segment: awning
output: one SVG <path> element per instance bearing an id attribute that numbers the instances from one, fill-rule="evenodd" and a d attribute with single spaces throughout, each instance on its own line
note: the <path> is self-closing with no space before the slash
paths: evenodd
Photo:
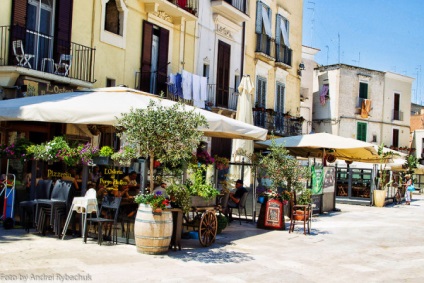
<path id="1" fill-rule="evenodd" d="M 285 45 L 290 48 L 289 37 L 287 29 L 285 23 L 284 18 L 281 17 L 280 26 L 281 31 L 284 42 Z"/>
<path id="2" fill-rule="evenodd" d="M 271 26 L 271 22 L 268 16 L 268 12 L 266 8 L 262 4 L 262 18 L 265 30 L 265 33 L 270 37 L 272 37 Z"/>
<path id="3" fill-rule="evenodd" d="M 131 108 L 146 108 L 151 100 L 159 102 L 165 107 L 174 105 L 176 102 L 158 97 L 147 93 L 128 88 L 120 87 L 93 89 L 75 92 L 20 98 L 0 101 L 0 121 L 33 121 L 52 122 L 76 124 L 90 124 L 111 125 L 113 126 L 117 124 L 117 117 L 121 117 L 121 113 L 128 113 Z M 193 109 L 204 116 L 208 123 L 208 127 L 198 128 L 207 136 L 225 138 L 231 138 L 257 140 L 266 140 L 267 130 L 221 115 L 208 111 L 187 105 L 185 107 L 188 111 Z"/>

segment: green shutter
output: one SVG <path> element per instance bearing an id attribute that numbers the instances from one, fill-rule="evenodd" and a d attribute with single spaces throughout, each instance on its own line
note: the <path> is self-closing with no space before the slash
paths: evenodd
<path id="1" fill-rule="evenodd" d="M 367 124 L 365 123 L 358 122 L 357 125 L 357 139 L 362 141 L 366 141 L 367 128 Z"/>
<path id="2" fill-rule="evenodd" d="M 262 19 L 262 2 L 258 1 L 256 6 L 256 17 L 255 30 L 257 34 L 261 34 L 262 32 L 262 24 L 263 26 Z"/>

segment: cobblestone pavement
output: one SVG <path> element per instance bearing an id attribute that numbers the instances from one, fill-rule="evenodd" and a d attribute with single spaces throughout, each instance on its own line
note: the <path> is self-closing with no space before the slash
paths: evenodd
<path id="1" fill-rule="evenodd" d="M 235 221 L 217 237 L 216 241 L 210 248 L 202 248 L 196 240 L 182 240 L 182 251 L 169 251 L 167 255 L 154 256 L 137 253 L 135 246 L 122 244 L 98 246 L 94 240 L 88 240 L 87 244 L 83 244 L 81 238 L 68 237 L 62 241 L 52 235 L 42 236 L 36 233 L 27 233 L 22 229 L 0 230 L 0 282 L 135 282 L 335 282 L 424 282 L 424 272 L 421 266 L 424 262 L 424 196 L 415 195 L 411 205 L 389 205 L 383 208 L 352 205 L 336 204 L 340 211 L 313 218 L 311 235 L 303 235 L 303 229 L 297 226 L 294 232 L 261 230 L 249 223 Z"/>

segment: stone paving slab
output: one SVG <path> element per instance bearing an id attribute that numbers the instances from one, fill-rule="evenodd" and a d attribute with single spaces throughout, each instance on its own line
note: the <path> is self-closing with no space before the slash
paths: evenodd
<path id="1" fill-rule="evenodd" d="M 43 236 L 36 233 L 27 233 L 22 229 L 0 230 L 0 282 L 191 282 L 382 282 L 424 282 L 424 229 L 423 225 L 424 205 L 424 196 L 415 195 L 411 205 L 389 205 L 383 208 L 342 204 L 336 204 L 341 211 L 312 218 L 312 235 L 303 235 L 303 229 L 297 226 L 293 234 L 283 231 L 260 230 L 250 223 L 235 221 L 217 237 L 216 242 L 210 247 L 202 248 L 197 240 L 182 240 L 183 249 L 179 251 L 170 251 L 165 255 L 155 256 L 137 253 L 135 246 L 122 244 L 98 246 L 94 240 L 88 240 L 87 244 L 83 244 L 81 238 L 66 237 L 63 241 L 52 235 Z"/>

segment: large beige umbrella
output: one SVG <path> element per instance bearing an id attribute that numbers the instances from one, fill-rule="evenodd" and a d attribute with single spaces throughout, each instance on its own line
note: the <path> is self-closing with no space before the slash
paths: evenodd
<path id="1" fill-rule="evenodd" d="M 314 134 L 310 134 L 287 137 L 275 139 L 276 144 L 281 145 L 288 149 L 291 154 L 295 156 L 306 157 L 317 157 L 321 158 L 326 155 L 331 155 L 336 158 L 341 160 L 371 163 L 380 163 L 380 158 L 378 155 L 378 146 L 373 144 L 350 138 L 347 138 L 326 133 L 316 133 Z M 256 144 L 267 147 L 271 145 L 272 140 L 267 140 Z M 400 156 L 394 155 L 393 158 L 403 158 Z M 388 162 L 392 160 L 384 160 L 384 162 Z M 386 152 L 391 150 L 385 149 Z"/>
<path id="2" fill-rule="evenodd" d="M 238 88 L 239 94 L 237 105 L 236 120 L 249 124 L 253 124 L 252 99 L 252 94 L 254 87 L 251 81 L 250 76 L 243 76 Z M 234 139 L 232 143 L 232 161 L 237 162 L 241 162 L 243 157 L 239 155 L 236 155 L 236 151 L 241 148 L 248 155 L 253 153 L 253 141 Z M 244 168 L 243 176 L 239 176 L 244 180 L 244 186 L 250 186 L 250 173 L 251 171 L 249 166 Z M 240 168 L 232 168 L 231 175 L 236 175 L 235 169 L 236 170 Z"/>
<path id="3" fill-rule="evenodd" d="M 151 100 L 158 102 L 161 99 L 161 105 L 167 107 L 175 104 L 176 102 L 160 98 L 156 96 L 129 88 L 119 87 L 108 88 L 94 89 L 50 95 L 37 96 L 5 100 L 0 101 L 0 121 L 32 121 L 55 122 L 73 124 L 89 124 L 116 125 L 117 121 L 117 117 L 121 117 L 122 113 L 128 113 L 131 108 L 138 108 L 142 109 L 147 108 Z M 265 140 L 267 132 L 266 130 L 228 117 L 190 106 L 186 106 L 186 110 L 193 110 L 205 116 L 208 123 L 208 127 L 198 128 L 207 136 L 225 138 L 235 138 L 257 140 Z"/>

